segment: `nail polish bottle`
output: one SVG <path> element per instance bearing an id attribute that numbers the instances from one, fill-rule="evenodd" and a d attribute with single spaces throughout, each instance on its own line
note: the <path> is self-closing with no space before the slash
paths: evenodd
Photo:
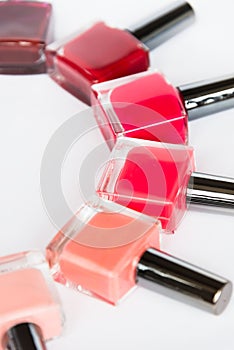
<path id="1" fill-rule="evenodd" d="M 190 303 L 218 314 L 222 312 L 226 306 L 231 295 L 232 287 L 229 281 L 159 251 L 159 239 L 160 223 L 155 219 L 136 212 L 109 201 L 97 198 L 83 206 L 71 220 L 54 238 L 47 248 L 47 258 L 57 281 L 78 291 L 82 291 L 102 299 L 112 304 L 116 304 L 137 285 L 141 285 L 145 287 L 165 294 L 175 298 L 179 298 L 184 302 Z"/>
<path id="2" fill-rule="evenodd" d="M 1 297 L 0 310 L 1 317 L 0 320 L 0 350 L 8 349 L 11 350 L 39 350 L 46 349 L 45 342 L 60 335 L 63 327 L 63 315 L 61 309 L 59 298 L 56 291 L 52 277 L 51 277 L 48 264 L 42 254 L 38 252 L 25 252 L 0 258 L 0 293 Z"/>
<path id="3" fill-rule="evenodd" d="M 164 144 L 157 142 L 128 138 L 119 138 L 103 171 L 101 179 L 97 187 L 97 193 L 102 197 L 116 202 L 120 204 L 148 215 L 153 216 L 159 219 L 165 232 L 173 232 L 177 228 L 187 209 L 188 204 L 196 204 L 212 206 L 219 208 L 226 208 L 234 209 L 234 179 L 232 179 L 193 172 L 195 169 L 193 148 L 185 145 Z"/>
<path id="4" fill-rule="evenodd" d="M 46 72 L 46 63 L 44 51 L 46 45 L 52 38 L 52 28 L 50 18 L 51 18 L 52 6 L 48 2 L 30 1 L 21 1 L 10 0 L 6 1 L 0 1 L 0 74 L 27 74 L 42 73 Z"/>
<path id="5" fill-rule="evenodd" d="M 189 4 L 183 1 L 179 1 L 136 26 L 127 30 L 123 30 L 111 27 L 102 22 L 98 22 L 82 33 L 77 34 L 62 41 L 51 44 L 47 48 L 48 72 L 55 81 L 64 88 L 85 103 L 90 104 L 90 88 L 92 84 L 105 81 L 144 71 L 149 67 L 149 50 L 154 48 L 184 27 L 194 15 L 193 10 Z"/>
<path id="6" fill-rule="evenodd" d="M 114 145 L 117 137 L 124 136 L 155 141 L 179 144 L 188 142 L 188 121 L 198 118 L 230 108 L 234 106 L 234 76 L 228 76 L 181 86 L 176 88 L 160 73 L 156 71 L 148 71 L 130 76 L 98 84 L 93 85 L 91 98 L 95 117 L 104 137 L 111 149 Z"/>

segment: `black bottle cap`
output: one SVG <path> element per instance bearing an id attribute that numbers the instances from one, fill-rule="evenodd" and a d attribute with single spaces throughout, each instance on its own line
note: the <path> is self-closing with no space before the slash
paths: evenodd
<path id="1" fill-rule="evenodd" d="M 218 315 L 225 309 L 230 299 L 232 292 L 232 285 L 230 281 L 186 262 L 155 249 L 148 249 L 142 256 L 137 267 L 137 283 L 151 290 L 162 293 L 186 303 L 188 303 L 211 312 Z"/>
<path id="2" fill-rule="evenodd" d="M 160 11 L 134 26 L 128 29 L 132 34 L 142 42 L 151 50 L 160 45 L 160 44 L 176 34 L 187 26 L 194 18 L 194 13 L 193 9 L 190 4 L 184 1 L 177 1 L 164 9 Z"/>
<path id="3" fill-rule="evenodd" d="M 39 330 L 35 325 L 28 323 L 24 323 L 15 326 L 8 330 L 7 334 L 6 335 L 6 341 L 7 349 L 10 350 L 46 350 L 46 347 L 42 339 L 42 337 Z"/>
<path id="4" fill-rule="evenodd" d="M 226 76 L 197 82 L 183 85 L 178 88 L 183 98 L 186 109 L 188 113 L 188 119 L 193 120 L 234 107 L 234 74 Z"/>

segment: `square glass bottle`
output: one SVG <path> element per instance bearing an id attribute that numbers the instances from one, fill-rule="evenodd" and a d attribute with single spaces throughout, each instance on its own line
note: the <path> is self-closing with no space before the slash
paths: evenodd
<path id="1" fill-rule="evenodd" d="M 52 6 L 50 3 L 37 1 L 23 1 L 10 0 L 6 1 L 0 1 L 0 74 L 27 74 L 42 73 L 46 72 L 45 46 L 53 39 L 52 34 L 51 16 L 52 10 Z"/>
<path id="2" fill-rule="evenodd" d="M 102 169 L 101 178 L 97 186 L 97 193 L 103 198 L 108 199 L 130 208 L 159 219 L 164 230 L 168 232 L 174 232 L 187 209 L 190 204 L 220 209 L 221 212 L 233 213 L 234 203 L 234 178 L 196 172 L 193 148 L 185 145 L 168 144 L 131 138 L 123 137 L 118 139 L 109 159 Z"/>
<path id="3" fill-rule="evenodd" d="M 48 65 L 48 71 L 50 75 L 57 83 L 82 101 L 90 105 L 91 86 L 96 83 L 118 78 L 147 70 L 149 66 L 149 50 L 154 48 L 182 29 L 193 19 L 194 13 L 191 5 L 184 1 L 178 1 L 170 5 L 164 9 L 151 16 L 133 28 L 127 29 L 126 30 L 115 28 L 102 22 L 97 22 L 85 31 L 75 34 L 63 40 L 51 44 L 46 49 Z"/>
<path id="4" fill-rule="evenodd" d="M 159 244 L 160 222 L 155 219 L 109 201 L 94 197 L 90 202 L 82 206 L 74 217 L 60 230 L 47 247 L 47 258 L 50 264 L 55 280 L 77 291 L 82 291 L 116 305 L 122 298 L 136 286 L 139 285 L 149 289 L 200 307 L 217 314 L 221 313 L 227 305 L 232 293 L 232 285 L 230 281 L 165 253 L 159 250 Z"/>
<path id="5" fill-rule="evenodd" d="M 114 80 L 92 85 L 91 102 L 96 120 L 104 137 L 110 148 L 113 148 L 117 138 L 123 136 L 161 142 L 179 144 L 187 144 L 188 140 L 188 121 L 204 117 L 234 107 L 234 78 L 233 74 L 225 76 L 191 83 L 175 87 L 168 81 L 166 77 L 156 70 L 149 70 L 149 71 Z"/>
<path id="6" fill-rule="evenodd" d="M 5 350 L 4 341 L 7 345 L 8 340 L 12 341 L 16 341 L 13 334 L 19 338 L 18 341 L 21 341 L 27 334 L 25 330 L 32 333 L 38 333 L 38 341 L 43 342 L 54 338 L 60 335 L 63 327 L 64 320 L 58 295 L 55 288 L 53 280 L 50 273 L 48 264 L 42 254 L 38 252 L 25 252 L 0 258 L 0 293 L 1 297 L 0 310 L 1 317 L 0 320 L 0 350 Z M 33 327 L 35 331 L 30 331 Z"/>
<path id="7" fill-rule="evenodd" d="M 157 71 L 148 71 L 98 84 L 93 84 L 91 98 L 92 106 L 96 120 L 109 147 L 113 148 L 117 138 L 123 136 L 155 141 L 179 144 L 187 143 L 188 139 L 188 131 L 187 114 L 178 89 L 173 86 L 162 74 Z"/>
<path id="8" fill-rule="evenodd" d="M 195 168 L 193 148 L 183 145 L 166 144 L 157 142 L 128 138 L 119 138 L 103 171 L 101 179 L 97 187 L 97 192 L 101 197 L 111 200 L 125 206 L 156 218 L 161 221 L 162 226 L 165 231 L 173 232 L 181 220 L 187 208 L 186 195 L 187 188 L 190 177 Z"/>
<path id="9" fill-rule="evenodd" d="M 106 201 L 96 197 L 81 208 L 66 226 L 60 231 L 47 248 L 47 257 L 53 272 L 55 279 L 59 282 L 73 288 L 73 289 L 83 291 L 115 304 L 127 293 L 135 286 L 135 270 L 137 261 L 144 251 L 150 247 L 159 248 L 159 231 L 160 225 L 158 221 L 154 219 L 121 206 L 110 201 Z"/>

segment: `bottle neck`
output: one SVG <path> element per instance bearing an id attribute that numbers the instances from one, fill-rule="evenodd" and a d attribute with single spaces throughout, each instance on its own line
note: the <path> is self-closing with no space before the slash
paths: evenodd
<path id="1" fill-rule="evenodd" d="M 43 341 L 39 331 L 37 327 L 35 325 L 28 323 L 22 323 L 24 324 L 20 324 L 13 327 L 8 331 L 6 335 L 6 339 L 7 349 L 10 350 L 46 350 L 46 347 Z"/>
<path id="2" fill-rule="evenodd" d="M 234 107 L 234 75 L 229 75 L 231 76 L 222 77 L 215 79 L 188 84 L 178 87 L 184 101 L 185 105 L 188 115 L 189 120 L 193 120 Z"/>
<path id="3" fill-rule="evenodd" d="M 137 283 L 142 286 L 154 291 L 159 292 L 163 294 L 214 313 L 219 314 L 225 309 L 231 296 L 232 290 L 232 284 L 227 280 L 186 262 L 154 249 L 148 249 L 143 255 L 140 260 L 137 267 Z"/>
<path id="4" fill-rule="evenodd" d="M 150 17 L 130 28 L 129 27 L 129 32 L 133 35 L 143 43 L 151 50 L 157 47 L 163 42 L 167 40 L 182 30 L 190 24 L 194 18 L 194 12 L 190 4 L 184 1 L 178 1 L 173 4 L 160 11 L 155 15 Z"/>
<path id="5" fill-rule="evenodd" d="M 220 208 L 230 209 L 233 210 L 234 208 L 234 179 L 206 174 L 198 173 L 193 173 L 190 178 L 187 190 L 187 203 L 210 206 Z"/>

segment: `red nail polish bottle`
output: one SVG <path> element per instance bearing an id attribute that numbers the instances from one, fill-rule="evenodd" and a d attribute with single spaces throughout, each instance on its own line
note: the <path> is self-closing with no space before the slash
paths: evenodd
<path id="1" fill-rule="evenodd" d="M 102 22 L 97 23 L 82 33 L 77 34 L 67 40 L 49 45 L 46 50 L 50 75 L 55 81 L 71 93 L 86 103 L 90 105 L 90 88 L 92 84 L 113 79 L 147 70 L 149 63 L 149 55 L 148 50 L 153 48 L 158 45 L 180 29 L 193 15 L 193 11 L 191 7 L 187 2 L 179 2 L 171 6 L 132 30 L 123 30 L 111 27 Z"/>

